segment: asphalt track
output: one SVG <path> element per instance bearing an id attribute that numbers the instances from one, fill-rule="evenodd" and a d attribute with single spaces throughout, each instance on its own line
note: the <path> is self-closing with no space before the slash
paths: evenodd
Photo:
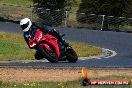
<path id="1" fill-rule="evenodd" d="M 37 67 L 41 68 L 46 67 L 61 67 L 59 68 L 68 67 L 114 67 L 131 68 L 132 66 L 132 48 L 131 50 L 132 44 L 132 34 L 130 33 L 119 32 L 105 31 L 90 30 L 84 29 L 79 29 L 65 28 L 61 28 L 60 33 L 64 33 L 66 34 L 65 39 L 75 41 L 83 42 L 87 43 L 100 47 L 116 51 L 117 55 L 113 57 L 107 58 L 99 58 L 101 59 L 96 58 L 90 59 L 80 60 L 76 63 L 61 62 L 52 64 L 52 63 L 47 62 L 43 61 L 16 61 L 4 62 L 0 62 L 0 67 L 8 66 L 15 67 Z M 22 31 L 20 29 L 19 25 L 12 23 L 10 23 L 0 22 L 0 31 L 9 32 L 11 32 L 22 33 Z"/>

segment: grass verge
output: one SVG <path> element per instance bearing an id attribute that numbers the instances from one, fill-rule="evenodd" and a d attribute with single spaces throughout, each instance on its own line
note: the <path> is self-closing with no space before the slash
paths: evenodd
<path id="1" fill-rule="evenodd" d="M 90 85 L 86 87 L 81 86 L 79 79 L 78 81 L 74 81 L 60 82 L 40 82 L 26 83 L 17 84 L 15 83 L 2 83 L 4 82 L 0 81 L 0 87 L 3 88 L 132 88 L 132 85 L 99 85 L 93 86 L 95 85 Z M 110 79 L 114 79 L 112 78 L 117 79 L 121 79 L 119 80 L 123 79 L 127 80 L 125 79 L 130 79 L 128 76 L 127 78 L 125 77 L 112 76 L 110 77 L 106 77 L 96 78 L 99 79 L 108 79 L 106 80 Z"/>
<path id="2" fill-rule="evenodd" d="M 29 7 L 29 6 L 33 5 L 33 1 L 31 0 L 0 0 L 0 3 L 4 3 L 9 4 L 17 5 L 25 7 Z"/>
<path id="3" fill-rule="evenodd" d="M 23 38 L 22 35 L 13 33 L 1 32 L 0 35 L 0 60 L 30 60 L 34 59 L 35 50 L 32 49 L 32 50 L 28 48 L 28 45 L 27 47 L 26 43 Z M 97 48 L 93 46 L 86 44 L 77 42 L 73 42 L 71 41 L 69 42 L 72 47 L 74 48 L 77 53 L 79 57 L 90 56 L 97 55 L 101 54 L 102 50 L 99 48 Z"/>
<path id="4" fill-rule="evenodd" d="M 0 17 L 3 17 L 3 19 L 14 20 L 14 21 L 18 21 L 22 18 L 27 17 L 31 18 L 32 14 L 32 9 L 31 8 L 23 7 L 16 6 L 5 4 L 1 4 L 0 2 Z"/>

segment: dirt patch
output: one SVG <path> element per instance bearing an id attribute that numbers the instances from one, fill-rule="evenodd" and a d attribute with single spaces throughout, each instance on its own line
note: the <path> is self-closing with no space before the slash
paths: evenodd
<path id="1" fill-rule="evenodd" d="M 13 82 L 17 83 L 30 82 L 34 82 L 51 81 L 68 81 L 77 80 L 81 78 L 81 69 L 41 69 L 25 68 L 0 68 L 0 80 L 4 82 Z M 116 70 L 110 69 L 112 70 L 101 69 L 103 70 L 99 69 L 87 69 L 87 70 L 89 73 L 89 77 L 92 78 L 100 77 L 111 76 L 111 75 L 114 76 L 131 76 L 132 78 L 132 69 L 128 70 L 130 69 L 123 69 L 119 70 L 115 69 Z"/>

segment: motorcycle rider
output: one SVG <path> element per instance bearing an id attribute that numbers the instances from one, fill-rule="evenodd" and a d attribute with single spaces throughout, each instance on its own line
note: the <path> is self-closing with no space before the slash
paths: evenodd
<path id="1" fill-rule="evenodd" d="M 51 29 L 47 27 L 49 26 L 43 25 L 43 28 L 34 23 L 28 18 L 23 18 L 25 19 L 21 19 L 20 24 L 21 27 L 24 33 L 24 38 L 29 47 L 30 48 L 32 48 L 28 45 L 30 44 L 28 43 L 30 39 L 33 40 L 34 38 L 34 36 L 37 30 L 41 30 L 43 33 L 44 34 L 48 33 L 52 35 L 58 39 L 64 46 L 68 47 L 68 43 L 65 42 L 60 35 L 55 29 Z"/>

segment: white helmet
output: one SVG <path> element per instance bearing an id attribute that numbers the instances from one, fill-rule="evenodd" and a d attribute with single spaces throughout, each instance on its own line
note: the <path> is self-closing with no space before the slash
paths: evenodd
<path id="1" fill-rule="evenodd" d="M 29 18 L 25 18 L 20 21 L 20 25 L 23 31 L 26 32 L 29 30 L 32 24 L 31 20 Z"/>

